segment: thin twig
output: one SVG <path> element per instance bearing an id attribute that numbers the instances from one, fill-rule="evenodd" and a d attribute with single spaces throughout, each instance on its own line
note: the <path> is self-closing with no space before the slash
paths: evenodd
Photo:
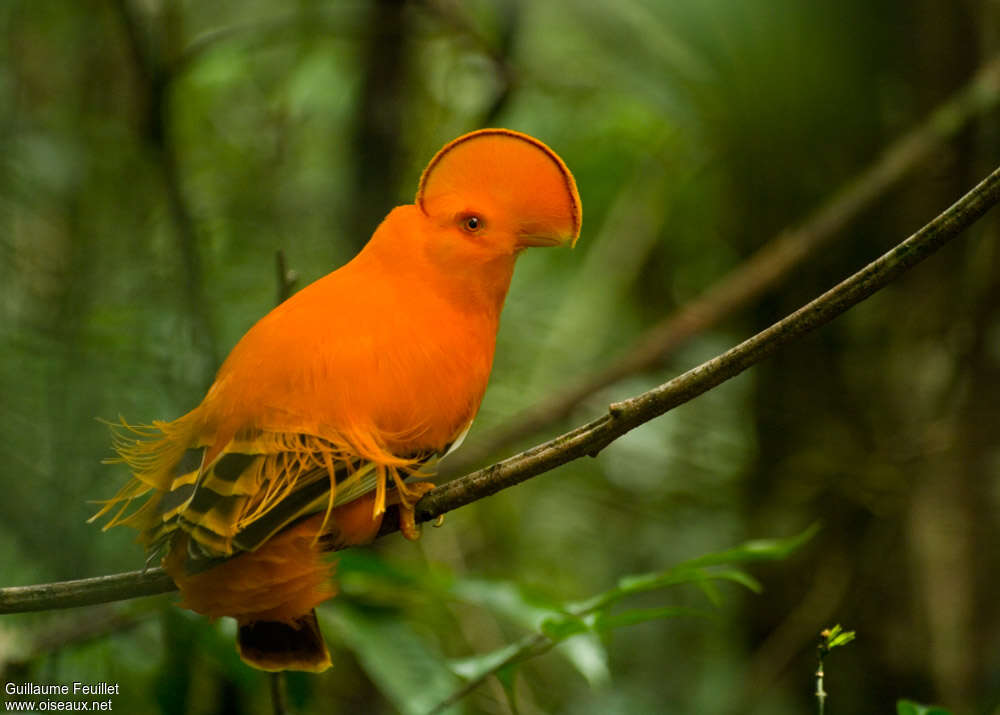
<path id="1" fill-rule="evenodd" d="M 278 249 L 275 256 L 276 262 L 277 286 L 277 304 L 282 303 L 294 293 L 296 285 L 298 281 L 298 273 L 294 269 L 288 268 L 285 255 L 283 250 Z"/>
<path id="2" fill-rule="evenodd" d="M 280 671 L 270 673 L 270 688 L 273 711 L 274 715 L 287 715 L 288 711 L 287 694 L 287 680 L 284 672 Z"/>
<path id="3" fill-rule="evenodd" d="M 609 406 L 607 414 L 558 437 L 505 460 L 435 488 L 417 503 L 417 519 L 422 523 L 586 455 L 594 456 L 623 434 L 735 376 L 760 361 L 785 344 L 821 326 L 873 294 L 962 233 L 1000 200 L 1000 169 L 996 170 L 958 201 L 916 233 L 855 274 L 790 315 L 728 351 L 647 392 Z M 0 613 L 43 610 L 94 604 L 175 590 L 173 584 L 161 568 L 59 583 L 0 589 Z M 398 520 L 386 518 L 379 535 L 398 530 Z"/>
<path id="4" fill-rule="evenodd" d="M 833 649 L 846 645 L 855 639 L 855 631 L 844 631 L 838 623 L 836 626 L 821 631 L 817 652 L 818 665 L 815 673 L 816 681 L 816 695 L 818 710 L 818 715 L 824 715 L 826 699 L 829 695 L 824 688 L 825 673 L 824 668 L 825 659 Z"/>
<path id="5" fill-rule="evenodd" d="M 1000 55 L 985 63 L 967 85 L 935 109 L 927 120 L 889 146 L 872 164 L 841 187 L 833 196 L 796 227 L 784 230 L 766 243 L 744 262 L 709 287 L 704 293 L 643 333 L 622 356 L 592 374 L 585 375 L 526 409 L 452 457 L 449 468 L 461 474 L 506 448 L 569 416 L 586 399 L 626 377 L 657 368 L 691 338 L 706 331 L 771 288 L 836 235 L 919 164 L 929 158 L 973 119 L 995 108 L 1000 101 Z"/>

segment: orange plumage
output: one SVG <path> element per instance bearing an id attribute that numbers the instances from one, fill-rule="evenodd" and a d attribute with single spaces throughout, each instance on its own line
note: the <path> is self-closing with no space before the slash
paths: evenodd
<path id="1" fill-rule="evenodd" d="M 399 503 L 403 534 L 416 538 L 413 505 L 431 485 L 407 478 L 433 475 L 437 461 L 463 437 L 479 407 L 491 369 L 498 323 L 517 255 L 526 247 L 574 243 L 580 232 L 581 207 L 573 177 L 558 156 L 538 140 L 510 130 L 487 129 L 461 136 L 441 149 L 422 174 L 415 204 L 394 208 L 354 260 L 300 291 L 262 318 L 233 348 L 200 406 L 175 421 L 117 430 L 115 448 L 135 477 L 93 518 L 115 511 L 105 528 L 124 523 L 139 529 L 152 558 L 165 553 L 163 564 L 181 591 L 184 606 L 211 617 L 232 616 L 239 622 L 239 653 L 250 665 L 269 670 L 323 670 L 331 664 L 312 609 L 336 592 L 322 551 L 371 541 L 377 532 L 387 504 Z M 149 495 L 140 507 L 129 513 L 132 500 Z"/>

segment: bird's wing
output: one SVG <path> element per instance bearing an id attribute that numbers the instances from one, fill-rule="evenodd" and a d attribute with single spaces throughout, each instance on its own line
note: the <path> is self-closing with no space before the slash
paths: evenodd
<path id="1" fill-rule="evenodd" d="M 122 460 L 133 468 L 134 479 L 93 518 L 99 517 L 116 506 L 120 507 L 105 528 L 124 523 L 140 529 L 151 563 L 168 548 L 176 534 L 187 533 L 188 569 L 195 572 L 243 552 L 256 550 L 276 534 L 305 517 L 325 512 L 324 528 L 333 510 L 376 491 L 373 518 L 380 516 L 386 505 L 386 490 L 412 476 L 431 477 L 441 457 L 463 439 L 468 427 L 441 451 L 426 451 L 400 458 L 397 464 L 386 465 L 360 458 L 350 450 L 314 435 L 261 433 L 251 438 L 233 439 L 221 449 L 202 443 L 182 451 L 169 448 L 169 434 L 160 440 L 149 440 L 149 432 L 139 432 L 146 439 L 118 436 L 117 448 Z M 154 492 L 141 507 L 126 515 L 128 503 L 150 491 Z M 217 455 L 206 465 L 208 453 Z"/>

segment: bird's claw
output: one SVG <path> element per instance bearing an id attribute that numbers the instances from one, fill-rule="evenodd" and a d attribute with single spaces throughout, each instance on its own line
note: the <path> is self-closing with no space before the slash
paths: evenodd
<path id="1" fill-rule="evenodd" d="M 436 487 L 435 483 L 427 482 L 414 482 L 405 484 L 405 492 L 400 489 L 399 520 L 399 528 L 404 537 L 412 541 L 419 539 L 421 532 L 420 527 L 415 518 L 415 505 L 422 496 Z M 440 524 L 436 521 L 435 526 Z"/>

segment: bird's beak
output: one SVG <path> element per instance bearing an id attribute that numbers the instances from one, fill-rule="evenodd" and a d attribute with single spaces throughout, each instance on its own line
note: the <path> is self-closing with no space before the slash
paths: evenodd
<path id="1" fill-rule="evenodd" d="M 577 237 L 572 235 L 563 236 L 550 233 L 525 233 L 518 236 L 517 244 L 519 248 L 532 247 L 551 247 L 564 245 L 568 244 L 572 247 L 575 243 Z"/>

